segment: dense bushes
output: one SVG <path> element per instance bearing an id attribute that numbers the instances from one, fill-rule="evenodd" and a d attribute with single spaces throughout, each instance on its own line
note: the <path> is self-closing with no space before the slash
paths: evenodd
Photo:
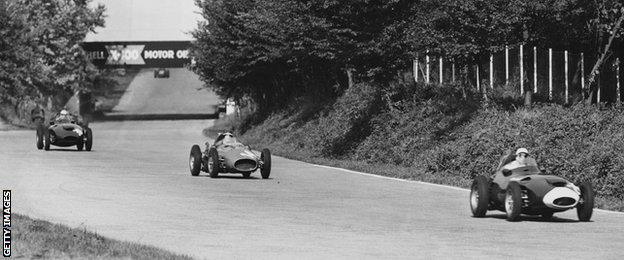
<path id="1" fill-rule="evenodd" d="M 479 100 L 480 94 L 454 86 L 400 84 L 384 88 L 378 88 L 365 84 L 359 84 L 339 98 L 331 107 L 303 120 L 297 112 L 282 112 L 274 114 L 242 134 L 243 140 L 251 144 L 274 149 L 277 154 L 302 158 L 309 157 L 338 159 L 359 162 L 364 165 L 396 165 L 413 170 L 401 177 L 418 179 L 422 176 L 443 176 L 449 179 L 451 184 L 467 185 L 474 176 L 493 173 L 501 157 L 520 147 L 527 147 L 546 173 L 559 175 L 576 182 L 591 180 L 599 196 L 614 199 L 624 199 L 624 137 L 624 108 L 615 107 L 606 109 L 582 104 L 569 107 L 551 104 L 538 104 L 532 109 L 517 108 L 500 105 L 521 102 L 519 96 L 490 93 L 489 103 Z M 225 123 L 221 122 L 217 128 L 238 129 L 244 120 L 239 119 Z"/>

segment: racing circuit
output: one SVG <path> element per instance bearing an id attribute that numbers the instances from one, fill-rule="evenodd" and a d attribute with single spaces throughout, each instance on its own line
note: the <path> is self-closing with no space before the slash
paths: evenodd
<path id="1" fill-rule="evenodd" d="M 590 222 L 579 222 L 574 210 L 556 214 L 551 220 L 522 216 L 520 222 L 507 222 L 505 212 L 490 211 L 484 218 L 472 218 L 467 189 L 382 177 L 276 157 L 281 151 L 273 151 L 270 179 L 261 179 L 258 172 L 245 179 L 238 173 L 211 179 L 206 172 L 197 177 L 190 176 L 188 163 L 190 146 L 208 141 L 201 131 L 215 123 L 213 119 L 187 120 L 199 114 L 212 114 L 219 100 L 213 93 L 199 89 L 201 84 L 195 75 L 183 68 L 170 68 L 171 77 L 166 79 L 153 78 L 153 68 L 143 68 L 107 119 L 115 120 L 93 122 L 93 151 L 80 153 L 73 147 L 64 148 L 54 147 L 50 151 L 36 150 L 34 130 L 0 130 L 0 187 L 13 190 L 12 205 L 15 213 L 88 230 L 107 237 L 149 245 L 202 259 L 440 259 L 527 259 L 624 259 L 624 213 L 595 210 Z M 188 40 L 188 35 L 175 38 L 181 26 L 144 21 L 132 16 L 107 21 L 108 27 L 100 34 L 89 36 L 92 41 L 135 41 Z M 192 1 L 157 1 L 168 8 L 139 8 L 138 1 L 120 1 L 110 7 L 111 14 L 119 14 L 130 8 L 140 11 L 137 17 L 164 17 L 160 20 L 176 20 L 177 13 L 154 11 L 173 9 L 181 3 L 192 6 Z M 186 118 L 186 120 L 140 120 L 155 115 L 162 118 Z M 115 29 L 124 28 L 131 24 L 134 31 Z"/>
<path id="2" fill-rule="evenodd" d="M 13 190 L 13 209 L 18 213 L 96 232 L 107 237 L 151 245 L 200 258 L 222 259 L 241 258 L 267 259 L 282 258 L 474 258 L 523 258 L 533 256 L 543 259 L 621 259 L 624 255 L 621 247 L 624 243 L 624 214 L 620 213 L 596 210 L 591 222 L 578 222 L 574 210 L 558 214 L 550 221 L 524 217 L 518 222 L 507 222 L 503 212 L 489 212 L 486 218 L 471 218 L 467 190 L 457 188 L 379 177 L 328 167 L 318 166 L 274 156 L 271 178 L 263 181 L 256 172 L 251 179 L 242 179 L 239 174 L 213 179 L 204 174 L 194 178 L 188 172 L 188 150 L 193 143 L 203 143 L 202 129 L 211 125 L 213 120 L 158 121 L 113 121 L 92 123 L 94 143 L 92 152 L 78 152 L 73 148 L 61 148 L 46 152 L 35 149 L 34 130 L 0 131 L 0 157 L 2 186 Z M 143 98 L 160 98 L 146 94 Z"/>

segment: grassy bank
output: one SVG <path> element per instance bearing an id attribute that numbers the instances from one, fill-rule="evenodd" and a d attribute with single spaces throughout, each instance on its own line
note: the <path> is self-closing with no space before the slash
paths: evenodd
<path id="1" fill-rule="evenodd" d="M 75 229 L 45 221 L 32 219 L 26 216 L 14 214 L 12 216 L 12 257 L 29 259 L 36 258 L 53 259 L 66 258 L 97 259 L 191 259 L 190 257 L 171 253 L 161 249 L 129 242 L 124 242 L 106 238 L 94 233 L 79 229 Z"/>
<path id="2" fill-rule="evenodd" d="M 562 176 L 574 182 L 591 180 L 597 193 L 597 207 L 624 211 L 624 139 L 624 109 L 615 107 L 607 109 L 582 105 L 567 107 L 554 104 L 540 104 L 531 109 L 517 108 L 521 98 L 503 93 L 490 93 L 490 101 L 486 103 L 477 98 L 479 94 L 470 92 L 458 86 L 429 86 L 397 85 L 386 89 L 360 84 L 345 93 L 330 107 L 320 109 L 313 115 L 305 114 L 309 109 L 298 107 L 274 113 L 259 121 L 257 115 L 246 114 L 239 118 L 225 118 L 216 123 L 208 132 L 236 131 L 242 140 L 255 147 L 269 147 L 274 154 L 304 161 L 347 168 L 376 174 L 457 186 L 467 188 L 476 175 L 493 173 L 501 156 L 520 147 L 527 147 L 547 173 Z"/>

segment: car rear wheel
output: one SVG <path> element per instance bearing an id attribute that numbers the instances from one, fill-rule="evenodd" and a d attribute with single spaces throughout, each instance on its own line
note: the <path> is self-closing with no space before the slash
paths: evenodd
<path id="1" fill-rule="evenodd" d="M 471 187 L 470 198 L 470 204 L 473 216 L 476 217 L 481 217 L 485 216 L 488 208 L 489 200 L 489 188 L 490 184 L 488 178 L 482 175 L 476 177 L 473 182 Z"/>
<path id="2" fill-rule="evenodd" d="M 582 182 L 579 186 L 581 193 L 579 202 L 576 207 L 577 207 L 577 214 L 579 221 L 583 221 L 585 222 L 590 221 L 593 212 L 594 202 L 594 195 L 592 186 L 590 182 Z"/>
<path id="3" fill-rule="evenodd" d="M 202 156 L 200 147 L 197 145 L 193 145 L 190 151 L 189 160 L 189 162 L 190 172 L 192 176 L 198 176 L 200 172 L 201 164 L 201 156 Z"/>
<path id="4" fill-rule="evenodd" d="M 85 148 L 86 151 L 91 151 L 92 149 L 93 136 L 92 131 L 90 128 L 86 128 L 85 135 L 86 135 Z"/>
<path id="5" fill-rule="evenodd" d="M 211 178 L 215 178 L 219 176 L 218 175 L 220 167 L 220 164 L 218 152 L 214 147 L 209 149 L 208 160 L 207 165 L 209 174 Z"/>
<path id="6" fill-rule="evenodd" d="M 45 129 L 42 125 L 38 125 L 37 127 L 36 134 L 36 146 L 39 150 L 43 149 L 44 145 L 44 133 Z"/>
<path id="7" fill-rule="evenodd" d="M 43 143 L 44 141 L 44 150 L 48 151 L 49 149 L 50 151 L 50 144 L 51 140 L 50 136 L 50 132 L 49 130 L 44 128 L 43 132 L 44 136 Z"/>
<path id="8" fill-rule="evenodd" d="M 507 216 L 507 221 L 518 221 L 521 213 L 522 202 L 520 185 L 516 182 L 510 182 L 507 188 L 505 200 L 505 208 Z"/>
<path id="9" fill-rule="evenodd" d="M 265 179 L 269 178 L 271 170 L 271 154 L 269 149 L 266 148 L 261 151 L 261 160 L 263 163 L 261 169 L 261 175 L 263 179 Z"/>

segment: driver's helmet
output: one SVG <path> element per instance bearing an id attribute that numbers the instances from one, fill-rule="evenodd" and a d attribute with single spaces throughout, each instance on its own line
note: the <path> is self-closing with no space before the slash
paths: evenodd
<path id="1" fill-rule="evenodd" d="M 529 155 L 529 153 L 528 149 L 524 148 L 520 148 L 516 150 L 515 154 L 518 155 L 522 153 L 526 153 L 524 154 Z"/>
<path id="2" fill-rule="evenodd" d="M 229 133 L 223 133 L 224 137 L 222 142 L 224 143 L 222 144 L 235 144 L 239 142 L 236 139 L 233 134 Z"/>
<path id="3" fill-rule="evenodd" d="M 64 122 L 62 123 L 71 122 L 71 116 L 67 110 L 63 109 L 64 110 L 61 110 L 57 118 L 56 118 L 58 122 Z"/>

